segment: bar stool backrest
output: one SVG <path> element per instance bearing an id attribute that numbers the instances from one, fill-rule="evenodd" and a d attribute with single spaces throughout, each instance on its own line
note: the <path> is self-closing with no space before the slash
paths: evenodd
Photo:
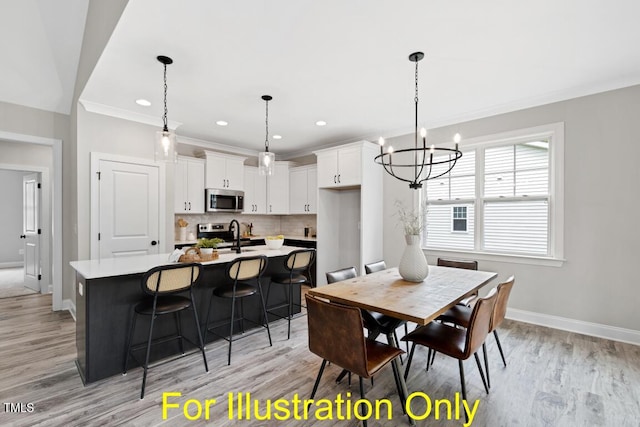
<path id="1" fill-rule="evenodd" d="M 313 262 L 315 257 L 315 249 L 309 248 L 310 249 L 293 250 L 288 256 L 285 261 L 285 267 L 289 270 L 304 270 L 308 268 Z"/>
<path id="2" fill-rule="evenodd" d="M 257 256 L 235 258 L 229 265 L 227 269 L 227 274 L 230 279 L 240 281 L 252 279 L 261 276 L 267 265 L 267 257 L 263 255 Z"/>
<path id="3" fill-rule="evenodd" d="M 149 270 L 143 275 L 142 282 L 142 288 L 144 292 L 150 295 L 158 295 L 181 292 L 188 290 L 195 284 L 202 270 L 202 265 L 195 263 L 188 264 L 172 264 L 155 267 Z"/>

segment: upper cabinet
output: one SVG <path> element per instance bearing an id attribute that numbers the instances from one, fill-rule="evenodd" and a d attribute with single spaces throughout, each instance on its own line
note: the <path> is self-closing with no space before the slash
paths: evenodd
<path id="1" fill-rule="evenodd" d="M 246 158 L 242 157 L 206 151 L 205 153 L 206 157 L 206 177 L 205 182 L 206 188 L 212 188 L 244 191 L 244 162 Z"/>
<path id="2" fill-rule="evenodd" d="M 289 162 L 275 162 L 273 175 L 267 177 L 267 214 L 289 214 L 289 193 L 290 189 L 289 174 Z"/>
<path id="3" fill-rule="evenodd" d="M 257 167 L 245 166 L 244 178 L 245 182 L 245 186 L 244 213 L 253 214 L 275 214 L 273 215 L 289 214 L 289 162 L 275 162 L 274 168 L 274 172 L 272 176 L 265 176 L 259 175 Z"/>
<path id="4" fill-rule="evenodd" d="M 179 156 L 174 171 L 174 209 L 175 213 L 187 213 L 200 214 L 204 213 L 204 208 L 205 170 L 205 160 L 199 159 Z"/>
<path id="5" fill-rule="evenodd" d="M 318 187 L 323 188 L 334 188 L 341 187 L 356 186 L 361 184 L 361 177 L 362 149 L 361 145 L 357 144 L 322 150 L 315 152 L 317 156 L 317 177 Z"/>
<path id="6" fill-rule="evenodd" d="M 317 165 L 306 166 L 291 168 L 289 173 L 290 191 L 290 202 L 289 209 L 291 214 L 315 214 L 317 211 L 317 192 L 318 188 L 317 179 Z"/>
<path id="7" fill-rule="evenodd" d="M 266 213 L 267 196 L 266 191 L 266 176 L 259 175 L 257 167 L 245 166 L 244 171 L 244 213 L 252 214 L 259 213 Z"/>

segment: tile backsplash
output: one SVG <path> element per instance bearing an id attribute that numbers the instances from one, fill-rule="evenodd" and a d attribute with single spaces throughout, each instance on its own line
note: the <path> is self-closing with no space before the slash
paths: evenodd
<path id="1" fill-rule="evenodd" d="M 194 237 L 197 233 L 197 224 L 202 223 L 223 223 L 227 224 L 233 219 L 237 219 L 241 225 L 241 232 L 244 233 L 248 228 L 248 224 L 253 224 L 253 234 L 260 236 L 279 234 L 283 234 L 289 236 L 303 236 L 305 227 L 310 227 L 310 236 L 316 234 L 316 229 L 317 219 L 316 215 L 256 215 L 221 213 L 212 213 L 210 214 L 175 214 L 174 218 L 175 230 L 175 240 L 179 240 L 179 228 L 177 224 L 178 219 L 181 218 L 188 222 L 187 231 L 187 235 L 193 233 Z"/>

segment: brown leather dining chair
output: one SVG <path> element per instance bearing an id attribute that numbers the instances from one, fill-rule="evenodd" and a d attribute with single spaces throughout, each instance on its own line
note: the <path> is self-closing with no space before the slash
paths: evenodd
<path id="1" fill-rule="evenodd" d="M 451 259 L 437 258 L 437 265 L 446 267 L 457 268 L 472 270 L 478 270 L 478 262 L 474 260 L 467 260 Z M 478 290 L 476 292 L 468 296 L 463 299 L 458 303 L 460 305 L 469 306 L 479 297 Z"/>
<path id="2" fill-rule="evenodd" d="M 487 297 L 478 299 L 472 310 L 468 329 L 461 329 L 441 323 L 433 322 L 418 328 L 402 339 L 413 343 L 404 375 L 405 380 L 408 376 L 416 344 L 424 346 L 430 349 L 454 358 L 458 359 L 463 402 L 467 400 L 463 361 L 473 355 L 484 385 L 485 391 L 489 392 L 488 387 L 477 352 L 484 342 L 490 330 L 491 317 L 497 300 L 497 290 L 493 289 Z M 465 418 L 468 415 L 465 410 Z M 429 360 L 429 353 L 426 360 Z"/>
<path id="3" fill-rule="evenodd" d="M 403 409 L 408 395 L 404 379 L 400 372 L 397 360 L 403 351 L 395 347 L 365 338 L 363 330 L 363 322 L 359 308 L 328 302 L 307 294 L 305 295 L 308 315 L 308 339 L 310 351 L 323 359 L 310 398 L 314 398 L 327 362 L 334 364 L 359 376 L 359 384 L 361 399 L 365 398 L 363 379 L 370 378 L 388 364 L 391 363 L 398 393 Z M 413 418 L 409 417 L 409 421 L 414 424 Z M 362 423 L 366 426 L 367 422 L 365 418 Z"/>
<path id="4" fill-rule="evenodd" d="M 505 318 L 508 301 L 515 280 L 514 276 L 510 276 L 505 282 L 501 283 L 497 286 L 497 301 L 494 308 L 491 319 L 489 333 L 493 332 L 504 366 L 507 366 L 503 351 L 498 334 L 497 329 L 503 322 Z M 470 307 L 456 305 L 441 315 L 438 319 L 444 322 L 452 323 L 465 328 L 469 327 L 472 311 Z M 483 350 L 485 370 L 487 377 L 487 383 L 490 388 L 490 379 L 488 362 L 486 348 L 486 343 L 483 343 Z"/>

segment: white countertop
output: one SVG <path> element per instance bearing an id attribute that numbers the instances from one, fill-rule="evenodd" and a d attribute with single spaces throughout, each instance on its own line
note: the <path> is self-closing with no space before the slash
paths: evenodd
<path id="1" fill-rule="evenodd" d="M 317 237 L 309 237 L 289 235 L 285 235 L 285 239 L 305 241 L 317 241 Z M 194 245 L 197 243 L 197 239 L 195 240 L 190 240 L 182 241 L 178 240 L 174 241 L 174 245 Z M 257 240 L 264 239 L 266 236 L 253 235 L 251 236 L 242 236 L 243 239 L 249 238 L 251 240 Z M 234 242 L 229 242 L 232 243 Z"/>
<path id="2" fill-rule="evenodd" d="M 99 260 L 93 260 L 73 261 L 69 263 L 76 271 L 86 279 L 91 279 L 143 273 L 152 268 L 161 265 L 168 264 L 169 253 L 155 255 L 144 255 L 127 257 L 107 258 Z M 269 249 L 265 245 L 243 247 L 243 252 L 238 254 L 228 249 L 223 249 L 219 250 L 219 258 L 212 261 L 202 262 L 203 265 L 223 263 L 229 262 L 238 257 L 252 256 L 257 255 L 265 255 L 269 257 L 283 256 L 288 254 L 292 251 L 301 248 L 292 246 L 285 246 L 276 250 Z"/>

